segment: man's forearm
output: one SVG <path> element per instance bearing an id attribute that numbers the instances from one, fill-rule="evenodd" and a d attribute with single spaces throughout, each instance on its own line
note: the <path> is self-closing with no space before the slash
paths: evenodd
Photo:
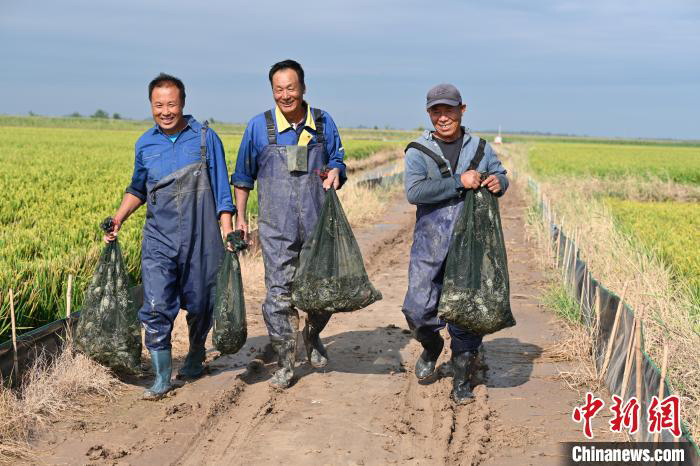
<path id="1" fill-rule="evenodd" d="M 232 221 L 232 213 L 227 211 L 223 211 L 225 212 L 221 212 L 219 220 L 220 220 L 220 224 L 222 232 L 225 236 L 233 230 Z"/>
<path id="2" fill-rule="evenodd" d="M 245 188 L 234 186 L 234 194 L 236 203 L 237 211 L 237 215 L 247 222 L 247 204 L 250 191 L 250 188 Z"/>
<path id="3" fill-rule="evenodd" d="M 122 223 L 135 211 L 143 204 L 143 201 L 134 195 L 129 193 L 125 193 L 122 201 L 115 215 L 115 219 Z"/>

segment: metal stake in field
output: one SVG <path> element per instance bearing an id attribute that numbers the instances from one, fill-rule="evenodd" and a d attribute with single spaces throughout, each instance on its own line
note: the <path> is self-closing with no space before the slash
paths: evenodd
<path id="1" fill-rule="evenodd" d="M 13 375 L 17 378 L 19 373 L 18 370 L 17 344 L 16 339 L 16 324 L 15 317 L 14 300 L 13 291 L 10 287 L 9 294 L 10 303 L 11 321 L 11 326 L 13 349 Z"/>

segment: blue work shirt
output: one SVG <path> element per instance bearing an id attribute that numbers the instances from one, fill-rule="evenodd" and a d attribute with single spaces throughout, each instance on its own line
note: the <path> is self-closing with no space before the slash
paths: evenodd
<path id="1" fill-rule="evenodd" d="M 230 183 L 237 187 L 253 188 L 254 182 L 257 177 L 257 158 L 269 143 L 265 116 L 263 112 L 249 121 L 243 136 L 238 153 L 235 170 Z M 317 131 L 311 108 L 307 104 L 307 117 L 303 124 L 298 125 L 296 129 L 291 126 L 277 106 L 272 110 L 278 145 L 307 145 L 317 143 Z M 336 124 L 327 112 L 321 110 L 324 127 L 325 145 L 326 154 L 329 156 L 327 168 L 340 168 L 341 183 L 346 177 L 344 160 L 344 149 L 341 142 Z M 249 156 L 250 164 L 244 163 Z"/>
<path id="2" fill-rule="evenodd" d="M 187 125 L 178 135 L 174 142 L 170 140 L 170 135 L 165 134 L 157 124 L 147 130 L 137 141 L 135 145 L 135 157 L 134 170 L 131 183 L 125 191 L 145 202 L 147 198 L 147 182 L 153 183 L 184 167 L 200 160 L 201 154 L 201 130 L 202 126 L 192 115 L 184 115 Z M 236 213 L 236 209 L 233 203 L 230 186 L 228 182 L 228 176 L 223 145 L 217 134 L 210 128 L 206 133 L 207 158 L 209 169 L 210 181 L 216 204 L 217 214 L 224 212 Z"/>

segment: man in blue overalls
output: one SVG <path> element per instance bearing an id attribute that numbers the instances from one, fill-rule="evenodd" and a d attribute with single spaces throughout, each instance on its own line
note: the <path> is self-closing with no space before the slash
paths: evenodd
<path id="1" fill-rule="evenodd" d="M 291 304 L 291 284 L 298 265 L 302 244 L 310 237 L 317 222 L 324 196 L 324 191 L 332 187 L 339 188 L 345 180 L 344 152 L 335 123 L 328 113 L 308 105 L 302 98 L 305 92 L 304 71 L 297 61 L 286 60 L 271 66 L 269 77 L 276 106 L 249 121 L 240 146 L 235 171 L 231 178 L 239 211 L 236 220 L 236 228 L 248 232 L 246 208 L 248 197 L 256 179 L 258 183 L 258 225 L 265 269 L 266 298 L 262 306 L 263 314 L 271 342 L 278 355 L 278 368 L 270 382 L 274 387 L 287 388 L 293 380 L 298 322 L 298 312 Z M 308 359 L 313 367 L 319 368 L 327 365 L 327 354 L 319 336 L 331 315 L 308 314 L 303 333 Z M 329 169 L 325 181 L 319 176 L 324 169 Z"/>
<path id="2" fill-rule="evenodd" d="M 473 136 L 460 124 L 466 108 L 459 92 L 452 84 L 442 84 L 432 88 L 427 95 L 427 111 L 435 131 L 426 131 L 408 146 L 405 156 L 405 188 L 408 201 L 417 206 L 416 221 L 409 265 L 409 284 L 402 310 L 413 333 L 424 349 L 416 364 L 415 373 L 420 380 L 432 375 L 444 344 L 440 331 L 446 324 L 436 315 L 442 287 L 446 258 L 454 225 L 462 208 L 464 190 L 485 186 L 497 196 L 501 196 L 508 187 L 506 172 L 491 147 L 482 139 Z M 469 379 L 476 366 L 482 337 L 448 323 L 452 352 L 451 363 L 454 373 L 452 397 L 459 403 L 472 398 Z M 488 174 L 482 181 L 481 174 Z"/>
<path id="3" fill-rule="evenodd" d="M 112 233 L 105 235 L 105 241 L 114 240 L 123 222 L 143 204 L 148 204 L 142 244 L 142 277 L 144 288 L 144 303 L 138 314 L 145 331 L 145 343 L 150 353 L 155 377 L 154 384 L 143 394 L 146 399 L 158 399 L 171 389 L 171 333 L 174 321 L 180 309 L 186 309 L 189 334 L 189 350 L 178 376 L 185 379 L 196 379 L 204 373 L 205 343 L 211 325 L 215 296 L 216 276 L 224 253 L 222 237 L 232 231 L 232 217 L 236 211 L 232 199 L 222 142 L 214 131 L 196 121 L 191 115 L 182 115 L 185 102 L 185 87 L 179 79 L 162 73 L 149 84 L 149 96 L 155 126 L 147 130 L 136 142 L 134 173 L 121 204 L 113 218 L 115 227 Z"/>

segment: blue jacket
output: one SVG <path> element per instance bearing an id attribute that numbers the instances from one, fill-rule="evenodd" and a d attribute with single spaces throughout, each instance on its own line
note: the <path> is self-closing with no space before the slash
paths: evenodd
<path id="1" fill-rule="evenodd" d="M 253 188 L 254 182 L 257 177 L 257 157 L 269 143 L 264 113 L 260 113 L 250 120 L 244 133 L 239 149 L 234 173 L 231 178 L 231 184 L 238 187 Z M 276 127 L 277 145 L 309 145 L 317 142 L 317 135 L 316 126 L 312 116 L 311 107 L 308 105 L 306 122 L 295 129 L 291 127 L 277 107 L 272 109 Z M 344 149 L 336 125 L 330 115 L 322 110 L 322 116 L 324 123 L 325 149 L 329 159 L 328 168 L 340 168 L 341 180 L 345 179 Z M 249 169 L 245 162 L 247 157 L 250 157 Z"/>
<path id="2" fill-rule="evenodd" d="M 458 160 L 456 172 L 452 173 L 450 163 L 445 159 L 452 176 L 447 178 L 442 177 L 437 164 L 427 155 L 415 148 L 409 148 L 405 155 L 405 190 L 408 201 L 412 204 L 435 204 L 459 196 L 464 188 L 460 180 L 460 175 L 466 171 L 477 150 L 479 138 L 471 135 L 465 131 L 462 148 Z M 501 189 L 497 196 L 502 195 L 508 187 L 507 173 L 490 145 L 486 144 L 483 158 L 476 170 L 482 173 L 494 174 L 499 178 Z M 434 141 L 432 132 L 427 130 L 414 141 L 442 156 L 442 152 L 439 145 Z"/>
<path id="3" fill-rule="evenodd" d="M 134 170 L 131 183 L 125 191 L 146 202 L 147 196 L 147 181 L 154 182 L 200 159 L 201 130 L 202 126 L 192 115 L 185 115 L 187 125 L 173 143 L 169 138 L 157 125 L 147 130 L 137 141 L 135 145 L 135 157 Z M 228 182 L 228 176 L 223 145 L 217 134 L 210 128 L 207 132 L 206 141 L 210 180 L 218 216 L 223 212 L 230 212 L 235 214 L 236 209 L 233 203 L 230 186 Z"/>

